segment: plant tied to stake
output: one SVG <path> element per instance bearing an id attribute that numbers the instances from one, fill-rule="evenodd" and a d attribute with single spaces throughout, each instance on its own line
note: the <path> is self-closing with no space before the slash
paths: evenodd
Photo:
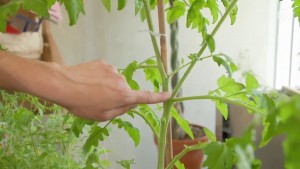
<path id="1" fill-rule="evenodd" d="M 122 72 L 132 89 L 139 90 L 139 84 L 133 78 L 134 73 L 142 69 L 147 80 L 151 82 L 155 91 L 169 91 L 170 79 L 179 72 L 184 71 L 182 76 L 172 92 L 172 98 L 163 104 L 163 114 L 160 118 L 149 105 L 140 105 L 127 113 L 130 117 L 140 116 L 151 129 L 158 140 L 158 152 L 159 150 L 157 169 L 170 169 L 175 166 L 179 169 L 186 168 L 179 161 L 184 154 L 194 150 L 202 150 L 207 157 L 202 166 L 212 169 L 230 169 L 235 166 L 240 169 L 260 168 L 260 161 L 254 157 L 255 147 L 253 134 L 257 125 L 262 124 L 264 128 L 261 146 L 265 146 L 274 136 L 284 133 L 288 135 L 284 144 L 287 169 L 300 168 L 300 163 L 295 154 L 300 153 L 300 148 L 294 148 L 290 145 L 300 142 L 300 138 L 295 129 L 299 127 L 300 97 L 288 98 L 272 95 L 266 92 L 260 91 L 260 85 L 253 74 L 247 72 L 243 82 L 239 82 L 231 76 L 239 69 L 228 55 L 218 52 L 214 38 L 227 18 L 231 20 L 231 24 L 235 23 L 238 10 L 237 4 L 238 0 L 174 0 L 172 7 L 164 8 L 164 0 L 135 0 L 135 14 L 140 16 L 141 20 L 147 22 L 150 38 L 155 56 L 140 62 L 132 61 Z M 172 111 L 173 104 L 179 102 L 204 99 L 213 101 L 225 119 L 228 119 L 228 104 L 234 104 L 245 108 L 256 117 L 255 119 L 240 138 L 231 138 L 219 143 L 215 135 L 206 128 L 205 133 L 211 142 L 205 143 L 200 142 L 196 145 L 189 146 L 174 158 L 166 151 L 169 121 L 172 116 L 180 117 L 176 111 Z M 161 43 L 162 48 L 158 45 L 155 28 L 152 19 L 152 10 L 158 8 L 159 16 L 165 16 L 162 12 L 166 10 L 167 21 L 171 23 L 186 16 L 186 28 L 196 29 L 203 41 L 199 50 L 188 56 L 189 62 L 183 64 L 171 72 L 167 71 L 165 55 L 163 50 L 165 43 Z M 104 124 L 79 118 L 75 118 L 71 130 L 77 138 L 83 133 L 84 128 L 88 127 L 88 137 L 83 146 L 84 155 L 88 160 L 87 168 L 93 168 L 92 163 L 97 163 L 96 149 L 99 145 L 99 142 L 110 136 L 109 126 L 114 125 L 126 131 L 137 147 L 140 140 L 139 130 L 130 123 L 119 118 L 114 119 Z M 43 0 L 34 1 L 26 0 L 12 0 L 8 3 L 0 6 L 0 30 L 5 32 L 7 17 L 16 13 L 21 6 L 26 10 L 32 11 L 45 18 L 49 17 L 48 10 L 56 1 L 64 5 L 68 13 L 71 25 L 75 24 L 80 14 L 85 12 L 83 0 L 53 0 L 49 1 Z M 211 59 L 219 66 L 225 69 L 226 73 L 217 80 L 218 88 L 208 91 L 205 95 L 177 97 L 177 95 L 191 71 L 198 64 L 207 59 Z M 193 137 L 192 133 L 187 121 L 182 118 L 175 118 L 186 133 Z M 300 0 L 295 0 L 293 4 L 295 17 L 300 20 Z M 130 168 L 135 162 L 131 160 L 117 162 L 124 168 Z M 109 13 L 112 7 L 111 0 L 101 0 L 104 6 Z M 128 0 L 118 0 L 117 9 L 121 10 L 125 8 Z M 163 27 L 164 17 L 159 17 L 159 26 Z M 207 49 L 210 55 L 203 55 Z M 208 10 L 210 12 L 209 16 L 204 12 Z M 163 28 L 159 32 L 164 34 Z M 223 6 L 224 12 L 219 6 Z"/>

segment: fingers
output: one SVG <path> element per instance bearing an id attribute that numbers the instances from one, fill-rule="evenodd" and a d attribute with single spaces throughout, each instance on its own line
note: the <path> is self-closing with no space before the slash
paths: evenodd
<path id="1" fill-rule="evenodd" d="M 148 91 L 132 91 L 132 93 L 129 100 L 130 100 L 131 104 L 153 104 L 162 102 L 166 101 L 171 97 L 171 93 L 167 92 L 155 93 Z"/>
<path id="2" fill-rule="evenodd" d="M 79 110 L 77 109 L 72 111 L 72 109 L 67 109 L 75 115 L 79 117 L 80 117 L 92 120 L 99 121 L 105 121 L 110 120 L 127 112 L 130 110 L 135 108 L 137 106 L 135 105 L 127 105 L 125 106 L 124 106 L 108 110 L 104 111 L 99 111 L 95 110 L 93 111 L 89 111 L 89 113 L 85 113 L 88 112 L 84 109 L 85 110 Z"/>
<path id="3" fill-rule="evenodd" d="M 101 121 L 106 121 L 123 114 L 130 110 L 135 108 L 137 106 L 135 105 L 128 105 L 130 106 L 125 106 L 118 108 L 110 110 L 103 112 L 102 113 Z M 99 120 L 98 118 L 97 120 Z"/>

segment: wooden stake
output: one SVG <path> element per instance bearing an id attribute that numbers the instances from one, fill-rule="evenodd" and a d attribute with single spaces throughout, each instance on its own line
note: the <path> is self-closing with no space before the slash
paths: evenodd
<path id="1" fill-rule="evenodd" d="M 158 0 L 158 15 L 159 27 L 160 39 L 161 55 L 164 66 L 166 72 L 168 72 L 168 68 L 167 51 L 167 46 L 166 33 L 165 22 L 165 18 L 164 5 L 163 0 Z"/>

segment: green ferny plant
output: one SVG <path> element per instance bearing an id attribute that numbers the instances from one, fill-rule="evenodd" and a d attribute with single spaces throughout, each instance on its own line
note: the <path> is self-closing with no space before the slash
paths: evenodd
<path id="1" fill-rule="evenodd" d="M 185 154 L 190 151 L 201 149 L 207 156 L 207 160 L 202 164 L 210 169 L 231 169 L 234 165 L 241 169 L 260 168 L 260 161 L 254 157 L 254 151 L 256 148 L 253 142 L 254 139 L 253 134 L 255 127 L 260 124 L 264 124 L 263 139 L 260 146 L 266 145 L 274 136 L 284 133 L 288 135 L 284 145 L 286 161 L 285 167 L 289 169 L 299 168 L 300 164 L 296 157 L 300 152 L 299 146 L 293 147 L 300 140 L 300 136 L 296 132 L 296 128 L 299 127 L 300 101 L 300 97 L 288 98 L 275 96 L 259 91 L 260 85 L 254 76 L 250 73 L 246 73 L 244 83 L 238 82 L 231 76 L 238 69 L 230 57 L 225 54 L 216 52 L 215 36 L 228 16 L 231 20 L 231 24 L 235 23 L 238 9 L 236 4 L 238 0 L 185 0 L 175 0 L 170 8 L 164 8 L 164 4 L 163 0 L 135 0 L 135 15 L 139 14 L 142 21 L 146 20 L 148 25 L 150 36 L 154 51 L 155 56 L 139 63 L 135 61 L 129 64 L 122 72 L 131 88 L 137 90 L 139 89 L 139 85 L 133 78 L 134 72 L 140 69 L 144 69 L 146 80 L 152 81 L 155 91 L 169 91 L 170 79 L 180 71 L 185 70 L 182 76 L 172 92 L 172 98 L 163 104 L 162 108 L 163 114 L 161 118 L 147 105 L 140 105 L 127 113 L 134 118 L 136 115 L 142 117 L 152 130 L 154 134 L 158 139 L 158 144 L 159 150 L 157 169 L 170 169 L 175 166 L 181 169 L 185 166 L 179 162 L 180 158 Z M 228 103 L 234 104 L 248 109 L 249 113 L 253 114 L 256 118 L 240 138 L 232 138 L 228 139 L 224 142 L 218 142 L 215 135 L 210 131 L 205 128 L 205 132 L 210 141 L 209 143 L 200 143 L 193 146 L 189 146 L 182 152 L 173 158 L 167 154 L 165 150 L 167 142 L 167 131 L 171 117 L 173 116 L 189 136 L 193 138 L 192 133 L 187 121 L 181 118 L 172 107 L 174 103 L 183 101 L 207 99 L 214 101 L 225 119 L 228 119 Z M 165 11 L 167 12 L 167 19 L 169 23 L 173 22 L 186 15 L 186 28 L 197 29 L 201 35 L 203 42 L 198 52 L 192 54 L 187 57 L 191 60 L 171 72 L 167 72 L 166 65 L 167 65 L 163 50 L 159 50 L 159 48 L 155 34 L 154 24 L 152 23 L 151 12 L 158 7 L 159 22 L 159 26 L 163 27 Z M 217 82 L 219 88 L 209 91 L 206 95 L 182 97 L 176 97 L 183 84 L 193 68 L 200 62 L 207 59 L 211 59 L 219 65 L 225 68 L 227 74 L 220 77 Z M 98 146 L 99 141 L 103 141 L 110 133 L 107 126 L 115 125 L 125 130 L 133 140 L 136 147 L 139 143 L 139 131 L 130 122 L 117 118 L 110 121 L 104 125 L 100 123 L 83 119 L 76 118 L 72 125 L 71 129 L 78 138 L 81 135 L 85 127 L 89 126 L 89 135 L 83 147 L 83 151 L 86 156 L 90 158 L 90 164 L 97 160 L 94 149 Z M 34 11 L 42 17 L 49 17 L 48 10 L 55 1 L 63 4 L 68 12 L 70 20 L 70 25 L 75 24 L 78 18 L 80 13 L 84 13 L 84 4 L 82 0 L 40 0 L 36 1 L 20 0 L 12 0 L 8 4 L 0 6 L 0 30 L 5 31 L 7 17 L 14 14 L 22 5 L 24 9 Z M 293 5 L 295 15 L 300 21 L 300 0 L 295 0 Z M 128 169 L 134 163 L 131 159 L 118 162 L 121 166 Z M 111 0 L 101 0 L 107 11 L 111 11 Z M 127 0 L 118 0 L 118 10 L 122 10 L 126 6 Z M 204 52 L 208 49 L 210 54 L 205 57 Z M 89 165 L 85 168 L 98 168 L 92 165 Z M 208 32 L 208 27 L 213 27 L 212 32 Z M 206 16 L 206 10 L 210 11 L 210 16 Z M 221 11 L 220 6 L 224 6 L 224 11 Z M 164 29 L 160 29 L 160 33 L 164 33 Z"/>
<path id="2" fill-rule="evenodd" d="M 78 156 L 75 152 L 79 152 L 82 150 L 77 148 L 78 144 L 82 140 L 77 138 L 73 131 L 72 126 L 76 119 L 73 115 L 65 113 L 61 107 L 56 105 L 50 105 L 46 102 L 42 102 L 36 97 L 26 94 L 17 92 L 15 93 L 10 93 L 6 91 L 0 90 L 0 168 L 6 169 L 17 168 L 29 169 L 34 168 L 40 168 L 49 169 L 53 168 L 62 169 L 75 169 L 88 168 L 92 165 L 104 168 L 111 163 L 101 156 L 109 152 L 109 151 L 104 148 L 99 146 L 92 149 L 93 153 L 91 153 L 86 156 Z"/>

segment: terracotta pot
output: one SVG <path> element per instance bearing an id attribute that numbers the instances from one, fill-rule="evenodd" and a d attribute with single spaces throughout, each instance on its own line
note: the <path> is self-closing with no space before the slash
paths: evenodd
<path id="1" fill-rule="evenodd" d="M 196 151 L 192 151 L 183 156 L 180 160 L 185 166 L 186 169 L 201 169 L 203 158 L 204 156 L 201 150 L 194 150 Z M 184 140 L 174 140 L 172 141 L 173 147 L 173 155 L 175 156 L 181 152 L 185 147 L 186 146 L 191 146 L 199 143 L 200 142 L 208 142 L 208 140 L 207 136 L 202 136 L 204 137 L 197 138 L 193 140 L 188 139 Z M 197 125 L 193 125 L 194 127 L 198 127 L 203 128 L 202 126 Z M 176 168 L 175 166 L 174 168 Z"/>
<path id="2" fill-rule="evenodd" d="M 180 162 L 184 164 L 186 169 L 201 169 L 203 158 L 204 156 L 201 150 L 194 150 L 196 151 L 191 151 L 183 156 L 180 160 Z M 200 142 L 208 142 L 208 140 L 207 136 L 202 136 L 204 137 L 197 138 L 193 140 L 189 139 L 181 140 L 172 140 L 173 150 L 173 156 L 175 156 L 184 150 L 185 146 L 191 146 L 199 143 Z M 193 125 L 191 126 L 195 127 L 204 128 L 201 126 L 197 125 Z M 157 145 L 157 141 L 155 138 L 155 142 Z M 176 167 L 173 168 L 177 169 Z"/>

